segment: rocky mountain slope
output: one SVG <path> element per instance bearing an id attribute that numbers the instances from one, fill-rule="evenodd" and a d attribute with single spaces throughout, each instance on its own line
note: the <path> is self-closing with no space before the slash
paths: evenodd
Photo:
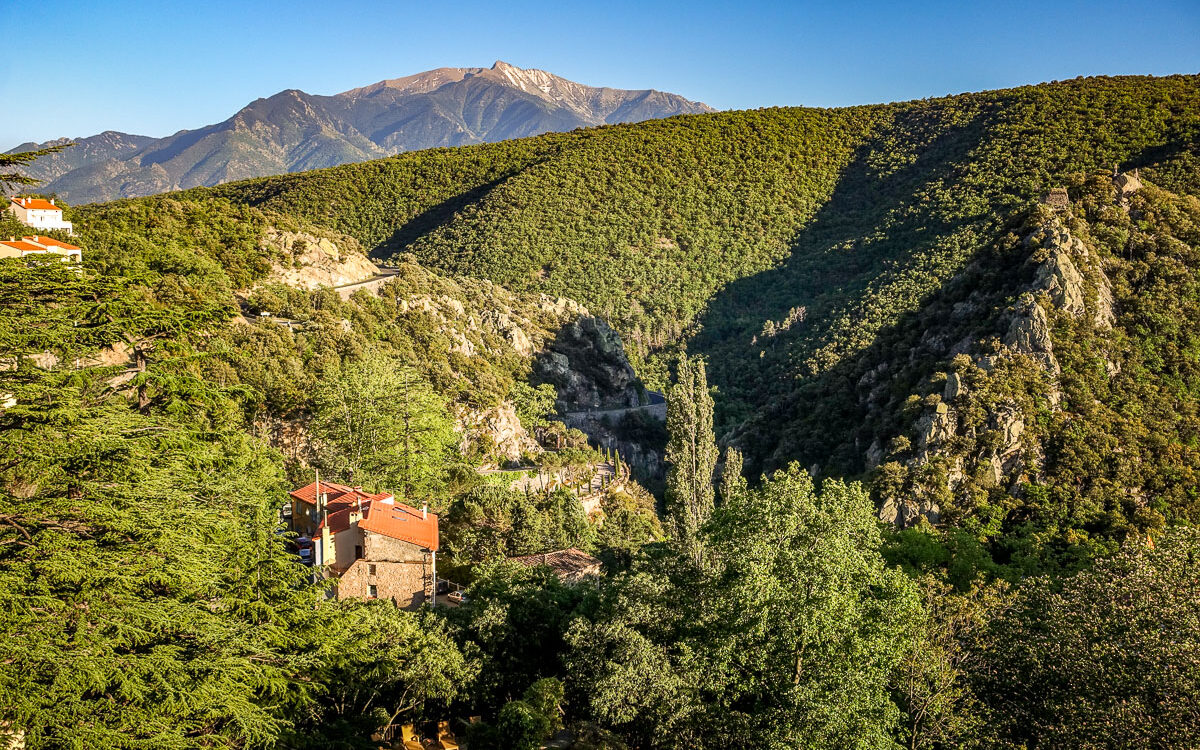
<path id="1" fill-rule="evenodd" d="M 525 70 L 498 60 L 491 68 L 443 68 L 403 78 L 387 80 L 331 96 L 319 96 L 292 89 L 252 103 L 224 122 L 158 139 L 113 132 L 76 140 L 77 146 L 39 161 L 29 169 L 30 175 L 44 181 L 43 189 L 75 203 L 102 201 L 355 162 L 418 149 L 488 142 L 584 127 L 712 111 L 708 106 L 656 90 L 634 91 L 584 86 L 540 70 Z M 67 140 L 61 139 L 44 144 L 25 143 L 12 150 L 23 151 Z"/>

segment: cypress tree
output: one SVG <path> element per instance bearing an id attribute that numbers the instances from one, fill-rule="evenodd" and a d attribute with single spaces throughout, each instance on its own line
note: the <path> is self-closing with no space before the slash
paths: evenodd
<path id="1" fill-rule="evenodd" d="M 743 467 L 743 456 L 739 450 L 731 446 L 726 448 L 724 461 L 720 478 L 720 496 L 722 503 L 728 503 L 745 489 L 745 481 L 742 477 Z"/>
<path id="2" fill-rule="evenodd" d="M 672 532 L 682 551 L 699 565 L 703 562 L 703 551 L 699 538 L 699 530 L 708 519 L 714 507 L 714 491 L 713 480 L 718 453 L 713 432 L 713 402 L 708 390 L 704 362 L 698 358 L 692 360 L 685 355 L 679 363 L 677 377 L 668 399 L 667 420 L 669 439 L 666 450 L 668 466 L 666 498 Z"/>

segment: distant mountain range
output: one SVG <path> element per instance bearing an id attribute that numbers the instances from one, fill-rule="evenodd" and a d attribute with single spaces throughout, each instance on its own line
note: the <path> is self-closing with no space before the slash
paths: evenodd
<path id="1" fill-rule="evenodd" d="M 25 171 L 43 182 L 38 191 L 56 194 L 75 204 L 141 196 L 197 186 L 210 186 L 240 179 L 307 170 L 382 157 L 410 150 L 498 141 L 556 131 L 714 111 L 705 104 L 655 90 L 626 90 L 585 86 L 541 70 L 520 68 L 498 60 L 491 68 L 441 68 L 401 78 L 387 80 L 331 96 L 319 96 L 292 89 L 253 102 L 224 122 L 159 138 L 108 131 L 91 137 L 22 144 L 11 151 L 24 151 L 71 141 L 78 145 L 37 161 Z"/>

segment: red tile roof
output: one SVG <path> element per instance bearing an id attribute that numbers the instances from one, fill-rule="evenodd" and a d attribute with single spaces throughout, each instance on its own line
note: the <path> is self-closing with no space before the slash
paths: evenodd
<path id="1" fill-rule="evenodd" d="M 438 515 L 433 513 L 423 514 L 421 510 L 395 501 L 390 493 L 370 494 L 358 488 L 322 481 L 320 485 L 321 492 L 327 495 L 327 518 L 319 523 L 317 537 L 327 524 L 333 534 L 349 529 L 349 515 L 361 506 L 364 514 L 364 519 L 358 523 L 360 529 L 408 542 L 426 549 L 437 550 L 439 546 Z M 294 500 L 316 505 L 316 482 L 289 492 Z"/>
<path id="2" fill-rule="evenodd" d="M 50 237 L 44 236 L 37 235 L 33 236 L 25 236 L 21 239 L 31 241 L 44 246 L 55 247 L 66 250 L 80 250 L 81 248 Z"/>
<path id="3" fill-rule="evenodd" d="M 436 551 L 439 545 L 438 516 L 430 512 L 425 512 L 402 503 L 377 500 L 372 503 L 366 517 L 360 522 L 359 527 L 364 530 L 415 544 L 423 548 Z"/>
<path id="4" fill-rule="evenodd" d="M 42 246 L 30 243 L 24 240 L 16 241 L 0 241 L 0 245 L 2 245 L 19 250 L 23 252 L 37 252 L 42 253 L 46 252 L 46 248 Z"/>
<path id="5" fill-rule="evenodd" d="M 547 566 L 554 570 L 560 577 L 569 576 L 575 576 L 593 571 L 598 572 L 602 564 L 601 560 L 577 548 L 570 548 L 552 552 L 509 558 L 513 561 L 529 567 Z"/>
<path id="6" fill-rule="evenodd" d="M 326 510 L 331 513 L 346 507 L 357 506 L 361 503 L 364 507 L 369 506 L 371 502 L 393 497 L 387 493 L 372 494 L 364 491 L 358 487 L 351 487 L 331 482 L 321 481 L 320 486 L 321 492 L 327 496 Z M 316 482 L 289 492 L 290 496 L 296 500 L 313 505 L 317 505 L 316 494 Z"/>
<path id="7" fill-rule="evenodd" d="M 11 198 L 12 203 L 19 206 L 24 209 L 46 210 L 61 211 L 61 207 L 55 205 L 48 200 L 36 198 Z"/>
<path id="8" fill-rule="evenodd" d="M 352 508 L 344 508 L 341 510 L 328 513 L 326 517 L 318 524 L 317 533 L 313 537 L 320 536 L 322 532 L 327 526 L 334 534 L 347 530 L 350 526 L 350 514 L 356 509 Z"/>

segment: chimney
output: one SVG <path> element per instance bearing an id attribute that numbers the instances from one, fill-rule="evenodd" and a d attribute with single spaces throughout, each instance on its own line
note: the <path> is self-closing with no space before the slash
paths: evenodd
<path id="1" fill-rule="evenodd" d="M 50 203 L 51 205 L 55 205 L 55 199 L 51 198 L 53 199 L 50 199 Z"/>
<path id="2" fill-rule="evenodd" d="M 426 521 L 428 514 L 428 504 L 424 503 L 422 507 L 422 519 Z"/>

